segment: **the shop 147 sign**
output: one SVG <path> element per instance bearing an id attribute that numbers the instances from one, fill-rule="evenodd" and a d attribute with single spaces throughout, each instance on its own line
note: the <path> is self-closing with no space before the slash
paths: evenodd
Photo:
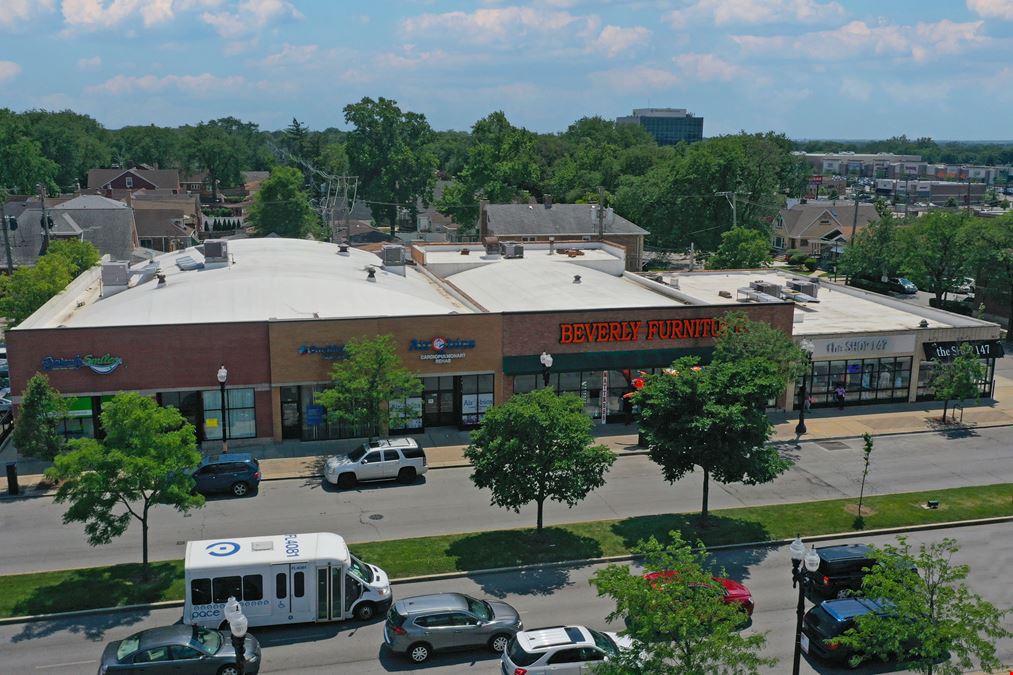
<path id="1" fill-rule="evenodd" d="M 109 374 L 118 368 L 123 362 L 122 358 L 107 354 L 103 356 L 94 356 L 89 354 L 70 357 L 56 357 L 48 356 L 43 358 L 42 367 L 44 371 L 87 368 L 98 374 L 104 375 Z"/>
<path id="2" fill-rule="evenodd" d="M 463 350 L 474 349 L 477 341 L 461 339 L 450 339 L 440 336 L 435 336 L 428 340 L 412 339 L 409 345 L 409 352 L 424 352 L 418 356 L 420 360 L 438 363 L 449 363 L 453 360 L 465 358 L 466 354 Z"/>

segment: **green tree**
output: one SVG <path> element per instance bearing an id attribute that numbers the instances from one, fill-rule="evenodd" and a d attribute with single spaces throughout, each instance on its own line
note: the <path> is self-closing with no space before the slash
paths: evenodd
<path id="1" fill-rule="evenodd" d="M 234 118 L 224 118 L 200 123 L 196 126 L 184 128 L 184 145 L 186 158 L 190 165 L 208 172 L 208 179 L 212 187 L 213 196 L 217 201 L 218 189 L 239 186 L 242 182 L 242 170 L 254 168 L 254 158 L 259 144 L 255 144 L 253 140 L 256 135 L 256 125 L 249 125 Z"/>
<path id="2" fill-rule="evenodd" d="M 99 251 L 92 242 L 74 239 L 62 239 L 51 242 L 46 255 L 56 256 L 65 258 L 71 264 L 71 274 L 74 279 L 83 272 L 97 264 L 100 259 Z"/>
<path id="3" fill-rule="evenodd" d="M 15 423 L 13 435 L 13 442 L 20 456 L 44 460 L 51 460 L 65 448 L 65 441 L 58 429 L 58 422 L 66 412 L 65 402 L 58 392 L 51 387 L 45 375 L 37 373 L 30 378 L 22 395 L 22 400 Z"/>
<path id="4" fill-rule="evenodd" d="M 998 218 L 990 219 L 976 219 L 969 222 L 964 231 L 964 244 L 970 252 L 972 266 L 978 273 L 975 277 L 987 280 L 987 290 L 994 289 L 997 299 L 1005 297 L 1007 317 L 1007 331 L 1013 331 L 1013 213 L 1008 213 Z"/>
<path id="5" fill-rule="evenodd" d="M 285 146 L 288 151 L 300 158 L 309 159 L 306 155 L 308 150 L 309 131 L 305 125 L 301 123 L 294 117 L 291 124 L 286 129 L 284 133 Z"/>
<path id="6" fill-rule="evenodd" d="M 151 124 L 144 126 L 127 126 L 111 132 L 113 152 L 119 165 L 125 167 L 143 164 L 163 169 L 183 167 L 185 160 L 182 135 L 179 129 L 155 126 Z"/>
<path id="7" fill-rule="evenodd" d="M 878 280 L 882 277 L 897 275 L 903 263 L 903 256 L 898 239 L 896 222 L 889 211 L 881 210 L 879 219 L 872 222 L 855 236 L 839 259 L 838 270 L 849 277 L 864 277 Z"/>
<path id="8" fill-rule="evenodd" d="M 597 667 L 594 671 L 597 675 L 652 675 L 656 673 L 679 673 L 683 675 L 746 675 L 758 673 L 762 667 L 774 667 L 777 659 L 760 656 L 766 642 L 766 635 L 762 633 L 743 635 L 740 631 L 748 617 L 739 605 L 725 603 L 723 588 L 713 579 L 710 559 L 701 543 L 694 549 L 684 541 L 678 531 L 672 531 L 670 544 L 662 545 L 653 537 L 636 548 L 643 557 L 644 570 L 677 571 L 674 575 L 651 580 L 638 573 L 632 573 L 628 565 L 612 564 L 596 572 L 591 580 L 599 595 L 612 598 L 616 609 L 606 617 L 609 622 L 625 620 L 627 625 L 626 635 L 633 639 L 633 646 L 621 652 L 619 657 Z"/>
<path id="9" fill-rule="evenodd" d="M 125 393 L 115 396 L 104 408 L 100 418 L 106 434 L 104 439 L 83 438 L 70 441 L 68 450 L 56 456 L 53 466 L 45 471 L 48 477 L 61 483 L 54 498 L 55 502 L 70 504 L 62 519 L 65 523 L 82 522 L 90 546 L 106 544 L 126 531 L 132 520 L 137 520 L 142 528 L 142 561 L 145 578 L 148 568 L 149 510 L 159 505 L 171 506 L 182 513 L 204 505 L 204 497 L 191 493 L 195 483 L 188 472 L 200 462 L 201 455 L 196 445 L 196 431 L 175 407 L 160 407 L 153 399 L 136 393 Z"/>
<path id="10" fill-rule="evenodd" d="M 519 512 L 522 506 L 534 502 L 537 508 L 537 531 L 541 533 L 543 526 L 543 507 L 546 500 L 564 503 L 572 507 L 605 483 L 605 474 L 615 460 L 615 454 L 604 445 L 594 445 L 590 418 L 585 414 L 583 400 L 572 394 L 557 395 L 554 391 L 544 388 L 529 393 L 517 395 L 487 411 L 481 427 L 472 434 L 472 442 L 465 450 L 465 456 L 473 465 L 472 480 L 478 488 L 491 490 L 491 504 Z"/>
<path id="11" fill-rule="evenodd" d="M 2 108 L 0 112 L 0 188 L 23 194 L 35 194 L 37 184 L 42 183 L 51 189 L 56 187 L 54 180 L 59 167 L 55 163 L 44 156 L 40 143 L 28 134 L 24 120 L 8 109 Z M 4 194 L 4 203 L 8 195 Z"/>
<path id="12" fill-rule="evenodd" d="M 63 289 L 73 280 L 74 263 L 66 257 L 46 254 L 42 256 L 34 266 L 21 268 L 15 271 L 13 276 L 0 276 L 0 312 L 8 320 L 8 327 L 13 327 L 25 320 Z"/>
<path id="13" fill-rule="evenodd" d="M 725 328 L 715 344 L 714 361 L 734 362 L 757 358 L 764 360 L 776 367 L 782 388 L 803 375 L 807 362 L 807 355 L 792 339 L 789 335 L 765 322 L 752 321 L 744 311 L 735 311 L 725 314 L 722 319 Z"/>
<path id="14" fill-rule="evenodd" d="M 112 155 L 109 132 L 91 117 L 68 110 L 58 111 L 31 110 L 22 114 L 21 118 L 25 121 L 28 134 L 40 145 L 44 156 L 56 165 L 55 183 L 61 190 L 73 190 L 77 184 L 86 185 L 87 171 L 92 168 L 109 166 Z"/>
<path id="15" fill-rule="evenodd" d="M 403 366 L 398 356 L 393 337 L 389 335 L 379 335 L 374 338 L 351 339 L 345 346 L 346 359 L 338 361 L 333 366 L 331 375 L 332 387 L 315 395 L 315 402 L 324 406 L 331 421 L 351 424 L 371 438 L 386 435 L 391 425 L 403 426 L 416 412 L 404 402 L 422 392 L 422 383 L 411 371 Z"/>
<path id="16" fill-rule="evenodd" d="M 784 392 L 785 382 L 778 366 L 762 358 L 751 358 L 735 361 L 715 361 L 699 369 L 697 357 L 685 357 L 674 362 L 668 372 L 647 376 L 645 385 L 633 398 L 640 407 L 640 425 L 652 460 L 661 466 L 664 479 L 674 484 L 698 466 L 703 470 L 702 522 L 706 523 L 708 515 L 709 482 L 711 478 L 721 483 L 742 482 L 749 485 L 769 482 L 785 471 L 789 465 L 768 442 L 773 429 L 765 411 L 768 401 Z"/>
<path id="17" fill-rule="evenodd" d="M 381 97 L 376 100 L 366 97 L 359 102 L 344 107 L 344 120 L 355 128 L 347 135 L 346 149 L 352 173 L 358 176 L 360 193 L 366 200 L 374 202 L 371 206 L 374 217 L 392 227 L 392 234 L 396 226 L 399 206 L 408 209 L 413 223 L 416 215 L 416 205 L 419 200 L 429 203 L 436 176 L 436 157 L 429 148 L 432 137 L 432 131 L 424 115 L 412 112 L 402 112 L 395 101 Z"/>
<path id="18" fill-rule="evenodd" d="M 721 243 L 714 255 L 708 260 L 707 265 L 709 269 L 747 269 L 758 268 L 772 260 L 770 240 L 768 236 L 759 230 L 743 227 L 735 227 L 721 234 Z"/>
<path id="19" fill-rule="evenodd" d="M 863 510 L 864 490 L 869 469 L 871 456 L 874 446 L 873 437 L 868 433 L 863 433 L 863 439 L 864 443 L 863 448 L 863 461 L 864 461 L 858 506 L 858 510 L 854 525 L 856 529 L 863 529 L 865 524 Z"/>
<path id="20" fill-rule="evenodd" d="M 902 535 L 895 546 L 889 544 L 873 551 L 872 556 L 878 562 L 862 580 L 861 596 L 877 599 L 891 610 L 881 615 L 872 613 L 858 617 L 855 626 L 833 641 L 856 651 L 851 663 L 856 663 L 865 655 L 888 659 L 899 653 L 905 653 L 907 668 L 928 675 L 955 675 L 976 669 L 990 672 L 1000 669 L 1002 664 L 996 655 L 995 641 L 1013 636 L 1003 623 L 1010 613 L 1009 609 L 998 609 L 968 588 L 965 582 L 970 570 L 966 564 L 957 564 L 953 559 L 960 550 L 954 540 L 949 538 L 920 545 L 916 553 Z M 911 571 L 917 567 L 917 576 Z"/>
<path id="21" fill-rule="evenodd" d="M 911 223 L 898 230 L 897 236 L 903 268 L 913 276 L 919 287 L 935 294 L 937 301 L 942 301 L 944 297 L 967 273 L 971 255 L 962 233 L 969 219 L 964 212 L 933 211 L 923 216 L 912 219 Z"/>
<path id="22" fill-rule="evenodd" d="M 254 202 L 246 218 L 254 228 L 255 236 L 266 236 L 273 233 L 283 237 L 300 238 L 305 236 L 317 221 L 308 197 L 301 189 L 304 182 L 304 177 L 301 171 L 294 167 L 278 166 L 271 170 L 271 175 L 262 184 L 254 198 Z"/>
<path id="23" fill-rule="evenodd" d="M 946 424 L 946 414 L 950 401 L 962 401 L 973 397 L 976 401 L 980 396 L 980 384 L 985 375 L 985 368 L 973 345 L 965 343 L 960 345 L 959 354 L 949 359 L 933 358 L 930 385 L 937 399 L 945 400 L 941 421 Z"/>

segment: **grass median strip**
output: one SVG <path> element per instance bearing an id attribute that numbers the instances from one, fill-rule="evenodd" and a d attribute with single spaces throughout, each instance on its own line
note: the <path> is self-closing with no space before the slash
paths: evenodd
<path id="1" fill-rule="evenodd" d="M 717 510 L 712 512 L 708 527 L 700 528 L 697 514 L 667 514 L 546 527 L 540 539 L 532 528 L 424 537 L 411 539 L 355 544 L 350 546 L 355 554 L 387 571 L 392 578 L 627 554 L 641 540 L 653 535 L 664 541 L 671 530 L 680 530 L 687 541 L 699 538 L 709 546 L 793 537 L 796 533 L 808 536 L 853 530 L 855 498 Z M 182 560 L 152 563 L 148 582 L 141 582 L 139 563 L 73 570 L 0 576 L 0 618 L 182 599 L 184 590 Z M 1013 483 L 867 497 L 863 503 L 873 511 L 864 517 L 866 530 L 1013 515 Z M 929 499 L 940 500 L 938 509 L 923 508 Z"/>

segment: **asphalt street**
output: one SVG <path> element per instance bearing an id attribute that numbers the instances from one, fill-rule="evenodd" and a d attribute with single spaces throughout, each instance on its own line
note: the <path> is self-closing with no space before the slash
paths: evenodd
<path id="1" fill-rule="evenodd" d="M 167 507 L 156 507 L 151 514 L 150 553 L 151 560 L 182 558 L 187 540 L 333 530 L 351 542 L 392 539 L 458 532 L 480 531 L 534 525 L 534 507 L 525 508 L 518 514 L 489 505 L 489 493 L 475 488 L 469 478 L 469 468 L 431 470 L 424 479 L 408 487 L 392 482 L 367 485 L 351 490 L 338 490 L 318 479 L 271 481 L 262 484 L 259 493 L 240 499 L 226 497 L 209 499 L 206 507 L 184 516 Z M 1009 428 L 997 427 L 950 436 L 932 433 L 878 437 L 865 494 L 877 494 L 1013 481 L 1013 434 Z M 140 560 L 140 530 L 135 521 L 125 535 L 104 546 L 89 547 L 80 524 L 62 524 L 63 505 L 55 504 L 50 496 L 0 502 L 0 571 L 5 574 L 136 561 Z M 861 439 L 840 442 L 806 442 L 781 446 L 785 455 L 797 461 L 794 467 L 771 484 L 756 486 L 711 484 L 711 508 L 717 508 L 837 498 L 857 495 L 861 469 Z M 547 503 L 545 516 L 547 524 L 698 510 L 700 506 L 702 480 L 698 472 L 673 485 L 662 480 L 658 467 L 643 455 L 617 459 L 606 484 L 573 509 Z"/>
<path id="2" fill-rule="evenodd" d="M 366 624 L 311 624 L 280 628 L 259 628 L 252 631 L 263 645 L 264 673 L 328 673 L 364 675 L 411 671 L 423 673 L 498 673 L 498 662 L 492 654 L 481 651 L 435 655 L 429 663 L 417 668 L 382 647 L 382 622 Z M 120 639 L 140 629 L 174 623 L 180 619 L 179 608 L 148 613 L 116 613 L 104 616 L 0 626 L 0 671 L 12 673 L 94 673 L 105 641 Z M 622 630 L 620 625 L 609 626 L 604 619 L 611 609 L 609 600 L 598 597 L 587 581 L 598 567 L 546 568 L 534 572 L 486 575 L 470 578 L 394 586 L 395 598 L 454 589 L 481 597 L 501 599 L 517 607 L 527 627 L 579 623 L 600 629 Z M 790 670 L 794 636 L 794 606 L 797 597 L 790 584 L 790 565 L 786 547 L 746 549 L 719 553 L 714 558 L 730 577 L 743 581 L 752 591 L 756 605 L 752 625 L 745 630 L 767 634 L 766 653 L 779 659 L 769 673 L 784 673 Z M 954 562 L 970 564 L 969 586 L 999 607 L 1013 606 L 1013 587 L 1002 582 L 1013 554 L 1013 524 L 1002 524 L 911 534 L 912 543 L 950 537 L 957 539 L 962 547 Z M 894 665 L 881 664 L 851 671 L 803 660 L 803 673 L 874 673 L 905 672 Z M 1005 664 L 1013 663 L 1013 640 L 999 644 L 999 655 Z M 894 541 L 892 537 L 871 537 L 864 541 L 875 543 Z"/>

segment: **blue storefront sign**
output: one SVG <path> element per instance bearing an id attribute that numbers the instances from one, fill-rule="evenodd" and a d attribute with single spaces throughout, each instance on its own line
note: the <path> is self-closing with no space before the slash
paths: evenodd
<path id="1" fill-rule="evenodd" d="M 324 406 L 312 404 L 314 405 L 308 405 L 306 409 L 306 424 L 309 426 L 319 426 L 324 423 L 325 411 Z"/>
<path id="2" fill-rule="evenodd" d="M 348 357 L 344 345 L 335 344 L 325 345 L 320 345 L 304 344 L 299 346 L 298 351 L 299 355 L 318 355 L 326 360 L 342 360 Z"/>

